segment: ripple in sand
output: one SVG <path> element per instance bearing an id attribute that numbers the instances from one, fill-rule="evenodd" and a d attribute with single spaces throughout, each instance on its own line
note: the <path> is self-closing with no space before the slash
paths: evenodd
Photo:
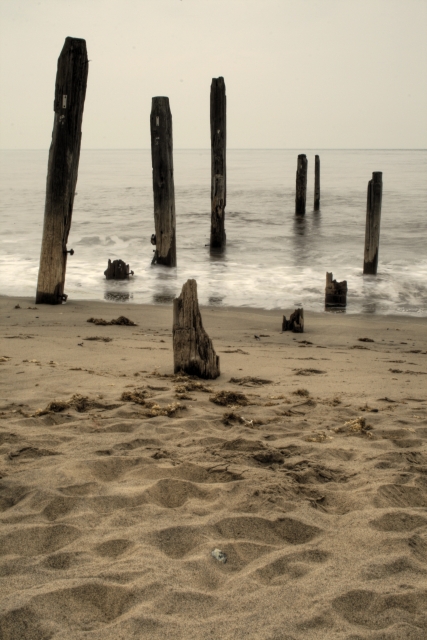
<path id="1" fill-rule="evenodd" d="M 0 555 L 14 554 L 28 556 L 50 553 L 59 549 L 71 543 L 82 535 L 79 529 L 72 526 L 59 524 L 50 526 L 25 527 L 4 536 L 0 539 Z"/>

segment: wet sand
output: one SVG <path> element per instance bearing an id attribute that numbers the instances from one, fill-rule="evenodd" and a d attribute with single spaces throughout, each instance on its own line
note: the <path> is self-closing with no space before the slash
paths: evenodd
<path id="1" fill-rule="evenodd" d="M 423 640 L 427 634 L 427 320 L 404 317 L 306 313 L 304 334 L 281 333 L 281 313 L 254 309 L 202 308 L 203 323 L 220 358 L 221 377 L 209 382 L 173 375 L 172 306 L 151 306 L 81 301 L 55 307 L 35 306 L 32 299 L 0 297 L 0 593 L 0 636 L 6 640 L 87 640 L 131 638 L 302 640 L 323 639 Z M 99 326 L 86 322 L 90 317 L 108 319 L 126 316 L 137 326 Z"/>

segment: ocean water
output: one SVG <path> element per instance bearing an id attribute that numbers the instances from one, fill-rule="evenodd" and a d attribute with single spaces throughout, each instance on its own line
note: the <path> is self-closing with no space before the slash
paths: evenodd
<path id="1" fill-rule="evenodd" d="M 92 299 L 147 303 L 170 303 L 188 278 L 196 278 L 198 285 L 199 301 L 204 305 L 244 306 L 283 310 L 301 306 L 309 310 L 324 311 L 325 271 L 332 271 L 335 279 L 348 281 L 348 313 L 400 314 L 427 317 L 427 150 L 235 150 L 227 151 L 226 249 L 223 254 L 211 254 L 208 248 L 210 228 L 210 150 L 174 150 L 174 167 L 177 226 L 177 267 L 173 269 L 151 264 L 153 248 L 149 239 L 154 230 L 150 150 L 82 150 L 72 224 L 68 246 L 76 252 L 68 260 L 65 291 L 71 299 Z M 42 233 L 48 150 L 0 151 L 0 294 L 35 296 Z M 362 276 L 367 184 L 374 171 L 383 171 L 383 195 L 378 275 Z M 298 153 L 306 153 L 308 160 L 307 213 L 302 219 L 294 215 L 295 177 Z M 125 260 L 136 274 L 129 281 L 107 282 L 104 273 L 109 258 Z M 321 155 L 321 210 L 313 213 L 314 153 Z"/>

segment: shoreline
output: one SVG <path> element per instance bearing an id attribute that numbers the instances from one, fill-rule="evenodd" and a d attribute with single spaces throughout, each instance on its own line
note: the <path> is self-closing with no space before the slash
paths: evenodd
<path id="1" fill-rule="evenodd" d="M 427 320 L 423 318 L 305 312 L 304 334 L 281 333 L 282 312 L 243 308 L 201 307 L 203 324 L 220 359 L 221 376 L 214 380 L 197 380 L 173 374 L 172 306 L 70 300 L 64 305 L 34 305 L 34 299 L 0 296 L 0 565 L 0 630 L 6 638 L 31 637 L 70 640 L 112 640 L 121 637 L 236 640 L 384 638 L 421 640 L 427 631 L 425 576 L 427 572 Z M 126 315 L 136 326 L 94 325 L 88 318 L 110 319 Z M 225 564 L 211 553 L 216 549 L 226 555 Z"/>
<path id="2" fill-rule="evenodd" d="M 347 308 L 339 309 L 331 309 L 319 311 L 306 310 L 304 307 L 304 315 L 316 317 L 340 317 L 368 319 L 377 317 L 378 321 L 390 319 L 390 321 L 415 321 L 427 324 L 427 316 L 410 315 L 391 313 L 384 314 L 378 313 L 371 313 L 349 312 Z M 127 305 L 129 310 L 136 308 L 172 309 L 172 302 L 163 303 L 145 303 L 125 301 L 116 301 L 101 299 L 72 299 L 60 305 L 40 305 L 40 307 L 65 308 L 71 305 L 102 306 L 107 308 L 111 305 L 111 309 L 118 309 L 123 308 Z M 296 307 L 277 307 L 272 309 L 268 309 L 261 307 L 243 306 L 221 305 L 204 305 L 199 303 L 200 309 L 206 312 L 245 313 L 247 314 L 256 313 L 269 315 L 273 315 L 279 318 L 281 323 L 282 316 L 293 312 Z M 0 305 L 5 301 L 10 300 L 18 304 L 21 302 L 30 306 L 35 306 L 35 296 L 20 296 L 0 294 Z"/>

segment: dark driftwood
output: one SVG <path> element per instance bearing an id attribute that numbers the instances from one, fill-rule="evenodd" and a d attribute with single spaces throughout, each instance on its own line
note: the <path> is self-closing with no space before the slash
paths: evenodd
<path id="1" fill-rule="evenodd" d="M 372 177 L 368 184 L 367 197 L 367 205 L 366 222 L 365 239 L 364 262 L 363 273 L 377 275 L 379 243 L 382 196 L 382 172 L 373 172 Z"/>
<path id="2" fill-rule="evenodd" d="M 74 198 L 77 180 L 81 140 L 81 130 L 88 72 L 88 60 L 85 40 L 67 37 L 58 60 L 54 104 L 54 124 L 49 154 L 43 234 L 36 297 L 36 304 L 59 304 L 65 300 L 64 289 L 67 255 L 67 244 L 71 223 Z"/>
<path id="3" fill-rule="evenodd" d="M 307 159 L 305 154 L 299 154 L 298 157 L 296 177 L 296 187 L 295 210 L 296 215 L 304 215 L 306 210 L 306 201 L 307 179 Z"/>
<path id="4" fill-rule="evenodd" d="M 153 190 L 154 200 L 155 239 L 156 247 L 153 263 L 156 263 L 171 267 L 176 267 L 175 206 L 173 162 L 172 117 L 169 104 L 169 97 L 153 97 L 152 102 L 152 108 L 150 118 Z"/>
<path id="5" fill-rule="evenodd" d="M 290 316 L 289 320 L 286 320 L 286 316 L 283 316 L 282 327 L 282 331 L 292 331 L 296 333 L 303 333 L 304 329 L 304 313 L 302 308 L 296 308 Z"/>
<path id="6" fill-rule="evenodd" d="M 126 265 L 125 262 L 120 259 L 112 261 L 109 258 L 107 269 L 103 272 L 107 280 L 112 279 L 121 280 L 129 278 L 129 275 L 134 275 L 134 272 L 129 269 L 129 265 Z"/>
<path id="7" fill-rule="evenodd" d="M 174 299 L 173 308 L 173 339 L 174 361 L 174 372 L 183 371 L 188 374 L 208 379 L 217 378 L 220 374 L 219 358 L 216 354 L 211 341 L 203 327 L 197 296 L 197 282 L 191 278 L 183 286 L 180 297 Z"/>
<path id="8" fill-rule="evenodd" d="M 210 247 L 223 249 L 226 241 L 225 224 L 226 188 L 226 98 L 224 77 L 212 78 L 210 98 L 211 155 L 211 224 Z"/>
<path id="9" fill-rule="evenodd" d="M 326 275 L 325 302 L 326 307 L 330 306 L 334 306 L 345 307 L 347 303 L 347 281 L 338 282 L 335 280 L 333 280 L 333 274 L 327 272 Z"/>
<path id="10" fill-rule="evenodd" d="M 315 174 L 314 197 L 314 211 L 319 211 L 320 207 L 320 159 L 319 155 L 315 155 Z"/>

